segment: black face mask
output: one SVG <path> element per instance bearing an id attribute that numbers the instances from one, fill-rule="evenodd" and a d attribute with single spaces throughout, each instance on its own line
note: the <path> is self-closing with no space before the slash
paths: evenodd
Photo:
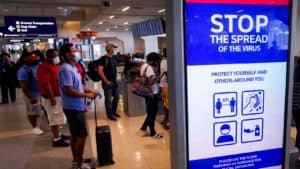
<path id="1" fill-rule="evenodd" d="M 35 66 L 39 64 L 39 61 L 37 60 L 33 62 L 26 62 L 25 64 L 29 66 Z"/>

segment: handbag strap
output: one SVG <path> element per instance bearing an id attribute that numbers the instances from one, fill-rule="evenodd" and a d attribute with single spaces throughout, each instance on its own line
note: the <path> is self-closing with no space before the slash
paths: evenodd
<path id="1" fill-rule="evenodd" d="M 97 121 L 97 108 L 96 99 L 95 97 L 94 104 L 94 108 L 95 112 L 94 110 L 95 122 L 95 126 L 97 127 L 98 126 Z"/>
<path id="2" fill-rule="evenodd" d="M 146 73 L 148 69 L 149 65 L 147 65 L 142 75 L 142 76 L 146 76 L 147 78 Z"/>

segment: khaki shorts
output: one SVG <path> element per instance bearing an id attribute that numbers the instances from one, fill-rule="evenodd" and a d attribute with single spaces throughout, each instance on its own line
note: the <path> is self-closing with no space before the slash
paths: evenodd
<path id="1" fill-rule="evenodd" d="M 50 99 L 42 99 L 42 102 L 47 113 L 47 114 L 49 121 L 49 125 L 51 126 L 58 125 L 62 125 L 66 124 L 66 118 L 62 108 L 62 102 L 61 97 L 55 97 L 57 104 L 54 106 L 51 105 L 51 103 Z"/>
<path id="2" fill-rule="evenodd" d="M 25 97 L 26 107 L 27 115 L 30 116 L 40 116 L 42 111 L 41 98 L 39 97 L 37 98 L 38 102 L 35 104 L 31 104 L 29 99 L 28 98 L 24 96 Z"/>

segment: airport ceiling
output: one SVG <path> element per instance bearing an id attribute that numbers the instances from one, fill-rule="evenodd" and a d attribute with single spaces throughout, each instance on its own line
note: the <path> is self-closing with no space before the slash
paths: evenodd
<path id="1" fill-rule="evenodd" d="M 0 0 L 0 26 L 3 25 L 3 16 L 45 16 L 56 17 L 58 25 L 60 25 L 68 21 L 80 21 L 82 29 L 87 30 L 87 29 L 94 30 L 114 30 L 112 29 L 122 30 L 129 28 L 132 24 L 159 17 L 164 17 L 165 11 L 166 0 Z"/>

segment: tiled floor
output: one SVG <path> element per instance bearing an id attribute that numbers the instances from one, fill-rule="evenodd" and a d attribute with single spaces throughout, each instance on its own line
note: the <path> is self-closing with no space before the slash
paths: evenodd
<path id="1" fill-rule="evenodd" d="M 140 134 L 139 129 L 144 120 L 145 116 L 131 117 L 126 116 L 122 111 L 122 104 L 119 105 L 119 111 L 122 117 L 116 122 L 109 121 L 105 119 L 103 103 L 103 100 L 97 102 L 98 115 L 99 115 L 101 120 L 98 120 L 98 125 L 110 125 L 111 129 L 113 145 L 113 149 L 114 159 L 116 163 L 114 165 L 105 167 L 101 167 L 101 169 L 126 169 L 124 168 L 133 169 L 170 169 L 170 157 L 169 134 L 167 131 L 162 128 L 160 124 L 156 123 L 156 130 L 164 135 L 164 139 L 154 139 L 150 137 L 145 137 L 141 132 Z M 95 129 L 95 123 L 92 116 L 93 112 L 90 112 L 88 121 L 94 156 L 96 156 Z"/>
<path id="2" fill-rule="evenodd" d="M 156 127 L 158 132 L 160 132 L 164 135 L 164 139 L 155 139 L 148 137 L 144 137 L 139 131 L 140 126 L 146 116 L 133 117 L 129 117 L 122 113 L 122 102 L 119 107 L 122 117 L 116 122 L 106 121 L 103 104 L 103 99 L 98 101 L 97 105 L 99 118 L 98 123 L 100 125 L 109 124 L 111 128 L 115 164 L 111 166 L 101 167 L 101 169 L 170 169 L 169 133 L 165 130 L 157 123 Z M 19 149 L 23 149 L 23 155 L 18 152 L 10 152 L 10 156 L 6 156 L 7 160 L 13 160 L 14 156 L 19 157 L 24 157 L 24 159 L 20 159 L 17 161 L 23 161 L 21 165 L 13 165 L 7 168 L 9 164 L 0 161 L 0 168 L 7 169 L 33 169 L 46 163 L 49 168 L 49 158 L 58 162 L 58 157 L 65 157 L 62 159 L 70 161 L 70 153 L 69 149 L 53 150 L 50 144 L 51 135 L 49 134 L 41 137 L 33 136 L 31 134 L 31 128 L 27 120 L 25 110 L 25 105 L 20 94 L 17 102 L 9 105 L 0 105 L 0 144 L 3 143 L 0 147 L 4 147 L 9 149 L 9 147 L 5 147 L 5 145 L 11 145 L 9 140 L 16 140 L 16 144 L 20 144 Z M 92 151 L 85 154 L 92 154 L 96 158 L 95 127 L 93 114 L 93 110 L 87 113 L 88 119 L 88 125 L 91 141 L 87 142 L 92 148 L 85 151 Z M 30 149 L 28 145 L 23 145 L 20 139 L 28 140 L 27 136 L 30 136 L 31 142 Z M 32 163 L 37 159 L 39 159 L 38 164 L 36 165 Z M 45 140 L 48 136 L 50 140 Z M 40 144 L 44 144 L 40 146 L 34 144 Z M 51 152 L 53 152 L 53 156 L 51 158 Z M 40 154 L 41 158 L 36 156 Z M 24 168 L 19 166 L 24 165 Z M 65 164 L 60 166 L 67 166 Z M 49 145 L 46 143 L 49 141 Z"/>
<path id="3" fill-rule="evenodd" d="M 116 123 L 100 120 L 100 123 L 105 124 L 109 124 L 111 128 L 112 132 L 113 147 L 114 159 L 116 163 L 113 166 L 103 167 L 103 169 L 122 169 L 126 168 L 135 169 L 170 169 L 169 140 L 168 134 L 165 131 L 164 134 L 165 138 L 160 140 L 153 139 L 149 137 L 144 137 L 139 133 L 137 132 L 143 119 L 141 117 L 133 118 L 128 118 L 124 117 Z M 95 138 L 93 134 L 92 136 L 93 154 L 96 155 L 95 142 Z M 89 123 L 90 131 L 94 132 L 94 124 L 91 120 Z"/>

